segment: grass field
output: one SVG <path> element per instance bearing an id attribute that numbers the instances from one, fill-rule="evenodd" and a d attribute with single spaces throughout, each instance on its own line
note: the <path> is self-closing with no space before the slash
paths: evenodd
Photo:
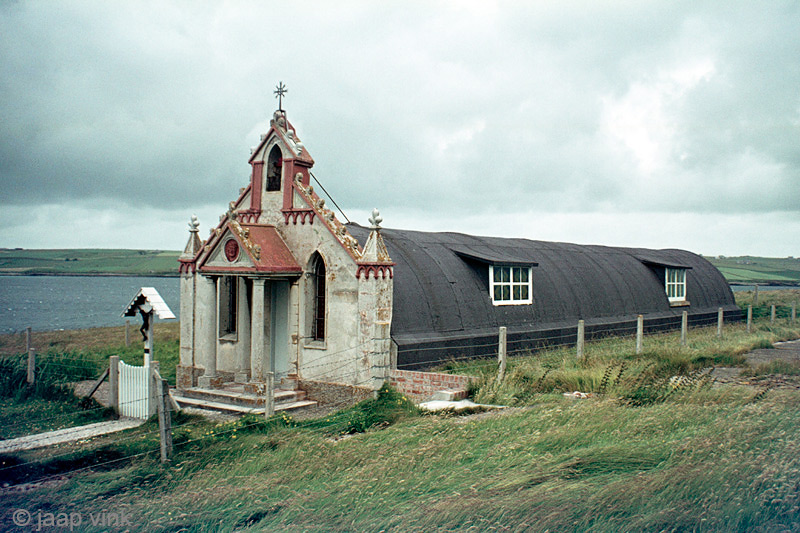
<path id="1" fill-rule="evenodd" d="M 0 489 L 0 529 L 11 528 L 12 514 L 20 508 L 32 513 L 80 513 L 84 520 L 80 531 L 108 530 L 87 524 L 89 513 L 125 511 L 131 531 L 487 531 L 799 531 L 800 522 L 800 377 L 783 376 L 780 386 L 714 385 L 703 370 L 715 365 L 746 365 L 742 353 L 800 335 L 800 325 L 781 318 L 774 324 L 761 317 L 750 335 L 739 325 L 728 325 L 720 342 L 713 328 L 690 330 L 689 347 L 679 348 L 674 332 L 646 337 L 645 353 L 636 357 L 630 337 L 587 343 L 585 360 L 577 361 L 572 350 L 554 350 L 511 359 L 506 381 L 496 386 L 494 363 L 475 362 L 450 368 L 478 376 L 474 397 L 514 406 L 508 409 L 465 416 L 422 414 L 394 391 L 320 419 L 303 421 L 280 415 L 269 420 L 247 417 L 227 424 L 179 414 L 174 417 L 175 458 L 168 466 L 159 465 L 156 423 L 152 422 L 120 436 L 45 451 L 31 451 L 0 458 L 0 484 L 40 480 L 24 490 Z M 595 394 L 587 400 L 567 399 L 560 393 L 577 389 Z M 797 296 L 792 291 L 777 291 L 774 301 L 785 305 Z M 55 346 L 73 346 L 74 339 L 52 339 Z M 84 354 L 103 354 L 100 341 Z M 67 477 L 43 477 L 77 469 Z M 120 344 L 115 332 L 108 341 Z M 679 384 L 669 378 L 684 375 Z M 751 369 L 753 375 L 771 370 Z"/>
<path id="2" fill-rule="evenodd" d="M 178 264 L 177 260 L 179 253 L 172 251 L 94 249 L 38 250 L 1 249 L 0 254 L 0 274 L 27 274 L 88 275 L 95 274 L 153 276 L 177 276 Z"/>
<path id="3" fill-rule="evenodd" d="M 706 258 L 720 270 L 729 283 L 766 283 L 789 284 L 795 285 L 800 284 L 800 258 L 771 258 L 747 256 L 742 257 Z"/>

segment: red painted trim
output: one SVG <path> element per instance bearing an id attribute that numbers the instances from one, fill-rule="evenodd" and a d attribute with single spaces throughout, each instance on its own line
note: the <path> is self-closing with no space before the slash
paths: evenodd
<path id="1" fill-rule="evenodd" d="M 252 169 L 251 182 L 251 194 L 250 211 L 260 211 L 263 185 L 263 174 L 264 160 L 260 161 L 255 161 L 251 162 Z"/>
<path id="2" fill-rule="evenodd" d="M 196 258 L 190 260 L 179 260 L 179 274 L 188 273 L 196 273 Z"/>
<path id="3" fill-rule="evenodd" d="M 252 224 L 257 223 L 259 218 L 261 214 L 261 210 L 254 211 L 248 210 L 249 211 L 238 212 L 238 219 L 241 223 L 246 224 L 250 223 Z"/>
<path id="4" fill-rule="evenodd" d="M 383 280 L 388 275 L 390 279 L 393 279 L 393 267 L 395 263 L 388 264 L 368 263 L 362 263 L 358 265 L 356 276 L 358 280 L 363 273 L 368 281 L 371 272 L 376 280 L 378 277 L 379 272 Z"/>
<path id="5" fill-rule="evenodd" d="M 304 225 L 308 219 L 309 225 L 313 225 L 314 218 L 316 213 L 310 209 L 284 209 L 282 212 L 284 216 L 286 225 L 288 225 L 291 217 L 293 225 L 296 225 L 299 217 L 302 225 Z"/>
<path id="6" fill-rule="evenodd" d="M 293 276 L 302 274 L 302 269 L 297 270 L 293 269 L 291 270 L 283 268 L 276 268 L 260 266 L 256 265 L 255 267 L 224 267 L 220 266 L 214 267 L 210 267 L 204 266 L 199 269 L 203 273 L 214 273 L 218 272 L 223 273 L 251 273 L 255 272 L 287 274 L 293 277 Z"/>
<path id="7" fill-rule="evenodd" d="M 282 179 L 283 205 L 282 207 L 284 210 L 293 208 L 293 187 L 292 187 L 294 172 L 294 160 L 285 160 L 283 167 Z M 287 145 L 286 149 L 291 152 L 291 150 Z"/>

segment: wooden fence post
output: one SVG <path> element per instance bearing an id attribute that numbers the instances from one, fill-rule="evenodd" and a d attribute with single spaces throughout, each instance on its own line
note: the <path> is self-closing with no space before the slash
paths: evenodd
<path id="1" fill-rule="evenodd" d="M 34 348 L 28 348 L 27 371 L 27 383 L 32 385 L 35 381 L 35 352 Z"/>
<path id="2" fill-rule="evenodd" d="M 145 367 L 149 362 L 153 360 L 155 356 L 154 351 L 154 323 L 155 317 L 153 312 L 149 312 L 149 317 L 145 343 L 144 350 L 144 361 Z"/>
<path id="3" fill-rule="evenodd" d="M 130 339 L 129 332 L 130 324 L 130 320 L 126 320 L 125 325 L 125 346 L 128 347 L 130 346 Z"/>
<path id="4" fill-rule="evenodd" d="M 681 345 L 686 347 L 687 343 L 688 318 L 688 312 L 684 310 L 682 313 L 681 324 Z"/>
<path id="5" fill-rule="evenodd" d="M 796 321 L 796 301 L 793 301 L 792 305 L 791 316 L 791 321 L 794 322 Z"/>
<path id="6" fill-rule="evenodd" d="M 26 352 L 30 351 L 32 347 L 32 329 L 30 326 L 26 328 Z"/>
<path id="7" fill-rule="evenodd" d="M 641 354 L 643 351 L 643 315 L 639 314 L 637 317 L 636 347 L 636 354 Z"/>
<path id="8" fill-rule="evenodd" d="M 157 370 L 152 374 L 157 395 L 157 407 L 159 423 L 161 456 L 161 462 L 165 463 L 169 461 L 172 454 L 172 444 L 171 419 L 169 397 L 169 385 L 166 379 L 162 379 Z"/>
<path id="9" fill-rule="evenodd" d="M 758 284 L 755 284 L 754 286 L 754 290 L 753 305 L 756 306 L 758 305 L 758 297 L 759 293 L 758 288 Z"/>
<path id="10" fill-rule="evenodd" d="M 724 319 L 724 315 L 723 308 L 719 306 L 718 310 L 717 323 L 717 338 L 722 338 L 723 323 Z"/>
<path id="11" fill-rule="evenodd" d="M 584 357 L 585 337 L 585 321 L 582 319 L 578 321 L 577 331 L 576 346 L 576 355 L 578 359 L 582 359 Z"/>
<path id="12" fill-rule="evenodd" d="M 752 304 L 749 304 L 747 310 L 747 324 L 746 331 L 749 335 L 750 334 L 752 330 Z"/>
<path id="13" fill-rule="evenodd" d="M 499 366 L 497 378 L 497 384 L 501 383 L 505 376 L 507 361 L 507 327 L 500 327 L 499 329 L 498 352 Z"/>
<path id="14" fill-rule="evenodd" d="M 148 411 L 148 416 L 151 416 L 157 412 L 158 408 L 158 403 L 161 402 L 157 386 L 152 386 L 152 380 L 149 389 L 149 397 L 148 402 L 149 406 Z M 160 380 L 160 361 L 150 361 L 149 366 L 148 364 L 144 365 L 149 368 L 149 376 L 158 376 Z"/>
<path id="15" fill-rule="evenodd" d="M 265 418 L 271 417 L 274 413 L 274 372 L 267 372 L 266 375 L 265 408 Z"/>
<path id="16" fill-rule="evenodd" d="M 773 304 L 771 305 L 770 314 L 770 324 L 774 324 L 775 320 L 776 312 L 776 308 L 775 304 Z"/>
<path id="17" fill-rule="evenodd" d="M 111 356 L 109 359 L 109 401 L 110 405 L 118 415 L 120 414 L 119 395 L 119 356 Z"/>

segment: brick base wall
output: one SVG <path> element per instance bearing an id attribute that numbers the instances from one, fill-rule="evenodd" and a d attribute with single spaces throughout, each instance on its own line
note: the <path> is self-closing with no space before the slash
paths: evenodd
<path id="1" fill-rule="evenodd" d="M 180 390 L 185 390 L 197 386 L 197 380 L 199 376 L 203 375 L 204 369 L 191 366 L 187 366 L 177 365 L 176 370 L 176 388 Z"/>
<path id="2" fill-rule="evenodd" d="M 342 407 L 353 404 L 365 399 L 372 397 L 372 390 L 367 388 L 353 386 L 349 385 L 308 380 L 298 380 L 298 388 L 306 392 L 308 398 L 318 402 L 323 405 L 342 404 Z"/>
<path id="3" fill-rule="evenodd" d="M 460 397 L 465 398 L 470 381 L 475 378 L 470 376 L 403 370 L 392 370 L 389 379 L 390 384 L 400 392 L 418 401 L 428 400 L 438 391 L 446 390 L 453 391 L 461 391 Z"/>

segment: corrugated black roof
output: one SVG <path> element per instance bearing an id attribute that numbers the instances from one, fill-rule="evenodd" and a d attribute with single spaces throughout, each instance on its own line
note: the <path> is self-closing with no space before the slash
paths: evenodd
<path id="1" fill-rule="evenodd" d="M 653 319 L 680 315 L 685 308 L 692 315 L 715 313 L 720 306 L 730 313 L 738 309 L 726 280 L 716 268 L 700 256 L 684 250 L 654 250 L 547 242 L 516 238 L 480 237 L 456 233 L 433 233 L 405 230 L 381 229 L 390 257 L 395 261 L 392 336 L 399 346 L 447 338 L 463 338 L 492 334 L 500 326 L 509 327 L 509 334 L 544 330 L 573 325 L 581 318 L 589 324 L 611 323 L 632 320 L 640 313 Z M 493 306 L 489 291 L 488 264 L 529 264 L 533 266 L 533 304 Z M 687 307 L 671 308 L 664 289 L 664 266 L 687 268 Z M 370 230 L 350 223 L 347 230 L 363 244 Z"/>

